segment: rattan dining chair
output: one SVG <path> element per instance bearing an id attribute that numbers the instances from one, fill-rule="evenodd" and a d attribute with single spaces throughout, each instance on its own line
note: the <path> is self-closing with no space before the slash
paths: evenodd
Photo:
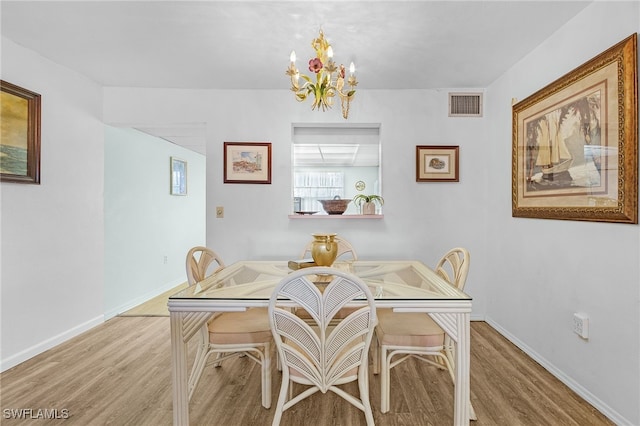
<path id="1" fill-rule="evenodd" d="M 223 260 L 212 250 L 206 247 L 200 246 L 196 246 L 189 250 L 186 259 L 186 268 L 187 278 L 189 286 L 193 285 L 197 282 L 217 272 L 225 267 Z M 216 268 L 212 270 L 213 266 Z"/>
<path id="2" fill-rule="evenodd" d="M 244 355 L 261 365 L 262 404 L 266 409 L 271 407 L 271 386 L 270 355 L 272 336 L 266 308 L 251 308 L 243 312 L 228 312 L 216 314 L 200 329 L 198 346 L 191 374 L 188 381 L 189 400 L 195 391 L 208 359 L 211 354 L 216 354 L 214 364 L 217 368 L 224 361 L 235 356 Z M 206 272 L 214 261 L 219 265 L 214 274 L 225 267 L 224 263 L 216 253 L 208 248 L 199 246 L 191 249 L 187 254 L 186 263 L 188 282 L 190 286 L 202 281 L 208 276 Z"/>
<path id="3" fill-rule="evenodd" d="M 381 410 L 384 414 L 390 410 L 390 370 L 404 361 L 412 357 L 417 358 L 441 369 L 446 369 L 455 383 L 455 343 L 427 313 L 395 313 L 390 309 L 378 309 L 379 324 L 376 328 L 374 354 L 374 373 L 381 373 Z M 463 291 L 468 273 L 470 261 L 469 252 L 463 248 L 454 248 L 446 253 L 437 264 L 435 270 L 437 274 L 459 289 Z M 470 416 L 473 421 L 477 418 L 471 405 Z M 393 360 L 396 355 L 403 356 Z"/>
<path id="4" fill-rule="evenodd" d="M 310 267 L 293 272 L 279 282 L 270 299 L 269 314 L 273 334 L 282 367 L 282 382 L 273 423 L 279 425 L 284 411 L 316 392 L 333 392 L 364 412 L 367 425 L 373 425 L 374 421 L 369 398 L 368 365 L 368 353 L 376 321 L 374 299 L 366 284 L 358 277 L 333 268 L 323 267 Z M 354 300 L 364 305 L 333 326 L 334 317 L 339 310 Z M 290 311 L 292 306 L 299 306 L 307 311 L 313 320 L 312 325 Z M 359 398 L 345 391 L 339 386 L 357 380 L 359 387 Z M 293 397 L 293 383 L 308 387 Z M 331 279 L 328 284 L 317 284 L 318 277 Z"/>

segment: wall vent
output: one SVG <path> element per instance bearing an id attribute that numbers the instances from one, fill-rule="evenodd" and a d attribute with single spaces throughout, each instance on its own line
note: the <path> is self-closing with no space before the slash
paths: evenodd
<path id="1" fill-rule="evenodd" d="M 483 98 L 482 93 L 449 93 L 449 117 L 482 117 L 482 106 Z"/>

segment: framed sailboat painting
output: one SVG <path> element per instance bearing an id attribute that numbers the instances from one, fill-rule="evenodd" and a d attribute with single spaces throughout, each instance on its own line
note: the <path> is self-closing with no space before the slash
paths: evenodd
<path id="1" fill-rule="evenodd" d="M 638 224 L 638 138 L 637 35 L 634 34 L 584 64 L 513 106 L 512 175 L 512 216 L 519 217 L 631 223 Z"/>

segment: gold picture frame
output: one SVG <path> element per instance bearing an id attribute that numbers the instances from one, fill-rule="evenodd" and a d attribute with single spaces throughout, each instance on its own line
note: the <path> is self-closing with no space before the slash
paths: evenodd
<path id="1" fill-rule="evenodd" d="M 170 157 L 170 195 L 180 195 L 182 196 L 187 195 L 187 161 L 174 157 Z"/>
<path id="2" fill-rule="evenodd" d="M 459 146 L 431 145 L 423 145 L 421 146 L 416 146 L 416 182 L 459 182 Z"/>
<path id="3" fill-rule="evenodd" d="M 638 171 L 637 34 L 633 34 L 607 50 L 518 103 L 512 106 L 512 216 L 517 217 L 629 223 L 638 224 Z"/>
<path id="4" fill-rule="evenodd" d="M 21 183 L 40 184 L 40 146 L 41 136 L 40 132 L 41 118 L 41 95 L 0 79 L 0 120 L 1 126 L 0 149 L 0 181 Z"/>

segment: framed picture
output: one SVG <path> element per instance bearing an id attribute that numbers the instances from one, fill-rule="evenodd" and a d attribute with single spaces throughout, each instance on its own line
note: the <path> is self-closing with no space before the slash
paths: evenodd
<path id="1" fill-rule="evenodd" d="M 271 184 L 271 143 L 263 142 L 224 142 L 224 183 Z"/>
<path id="2" fill-rule="evenodd" d="M 10 83 L 0 80 L 0 119 L 1 127 L 0 150 L 0 181 L 39 184 L 40 180 L 40 138 L 41 96 L 38 94 Z"/>
<path id="3" fill-rule="evenodd" d="M 512 106 L 512 216 L 519 217 L 633 223 L 638 223 L 638 182 L 637 35 L 634 34 L 520 102 Z"/>
<path id="4" fill-rule="evenodd" d="M 174 157 L 170 157 L 170 170 L 171 182 L 170 191 L 171 195 L 187 195 L 187 162 L 183 160 Z"/>
<path id="5" fill-rule="evenodd" d="M 438 181 L 449 182 L 459 182 L 459 146 L 435 146 L 416 146 L 416 182 L 434 182 Z"/>

